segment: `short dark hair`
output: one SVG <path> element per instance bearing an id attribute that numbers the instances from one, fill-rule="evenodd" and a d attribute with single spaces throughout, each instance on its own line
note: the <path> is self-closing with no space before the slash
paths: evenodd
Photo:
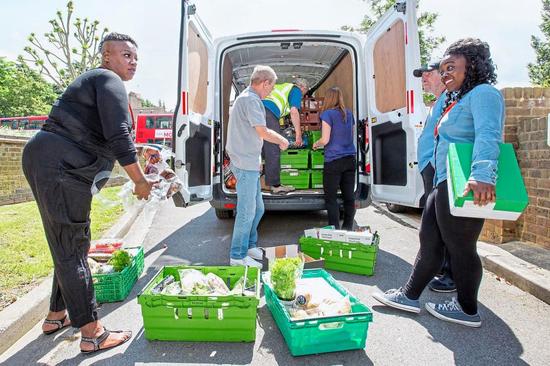
<path id="1" fill-rule="evenodd" d="M 486 83 L 489 84 L 496 84 L 496 79 L 495 66 L 491 58 L 490 49 L 487 43 L 475 38 L 466 38 L 457 41 L 450 45 L 445 52 L 444 57 L 448 55 L 461 55 L 465 57 L 466 61 L 466 68 L 465 79 L 459 91 L 459 98 L 461 97 L 478 85 Z"/>
<path id="2" fill-rule="evenodd" d="M 99 47 L 99 52 L 102 52 L 103 50 L 104 43 L 108 41 L 127 41 L 131 43 L 137 48 L 138 46 L 134 39 L 129 36 L 128 35 L 114 32 L 107 34 L 101 41 Z"/>

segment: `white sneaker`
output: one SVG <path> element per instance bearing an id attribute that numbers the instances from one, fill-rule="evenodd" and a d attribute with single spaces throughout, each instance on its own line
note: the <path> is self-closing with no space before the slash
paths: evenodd
<path id="1" fill-rule="evenodd" d="M 249 249 L 248 250 L 247 255 L 252 258 L 256 260 L 260 260 L 260 262 L 263 258 L 263 254 L 264 254 L 263 250 L 257 247 Z"/>
<path id="2" fill-rule="evenodd" d="M 250 257 L 251 256 L 246 256 L 245 258 L 241 259 L 235 259 L 231 258 L 230 261 L 230 265 L 233 266 L 246 266 L 260 268 L 260 270 L 263 266 L 263 265 Z"/>

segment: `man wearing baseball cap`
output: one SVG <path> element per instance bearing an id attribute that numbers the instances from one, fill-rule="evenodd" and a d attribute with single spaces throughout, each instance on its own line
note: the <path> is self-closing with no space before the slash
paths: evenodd
<path id="1" fill-rule="evenodd" d="M 434 147 L 434 129 L 437 122 L 442 111 L 442 106 L 445 99 L 445 86 L 442 82 L 439 72 L 439 61 L 432 62 L 413 71 L 413 76 L 422 78 L 422 85 L 423 91 L 434 95 L 437 100 L 429 105 L 431 107 L 421 135 L 418 141 L 417 155 L 418 167 L 423 179 L 425 193 L 423 199 L 424 201 L 433 187 L 434 169 L 432 160 Z M 449 256 L 447 251 L 441 270 L 442 274 L 434 278 L 428 285 L 431 290 L 438 292 L 451 292 L 456 290 L 456 286 L 452 278 Z"/>

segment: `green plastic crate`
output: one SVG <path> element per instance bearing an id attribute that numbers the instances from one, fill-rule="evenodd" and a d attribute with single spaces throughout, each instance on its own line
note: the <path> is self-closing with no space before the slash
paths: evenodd
<path id="1" fill-rule="evenodd" d="M 286 169 L 307 169 L 309 162 L 309 150 L 305 149 L 289 149 L 281 152 L 280 160 L 280 164 L 281 168 Z"/>
<path id="2" fill-rule="evenodd" d="M 301 251 L 306 254 L 315 259 L 323 258 L 325 261 L 325 268 L 333 270 L 371 276 L 374 274 L 379 241 L 379 236 L 376 232 L 373 237 L 373 243 L 369 245 L 357 243 L 350 243 L 335 241 L 331 241 L 307 237 L 301 237 L 299 240 Z"/>
<path id="3" fill-rule="evenodd" d="M 311 171 L 307 170 L 285 169 L 287 170 L 281 170 L 280 174 L 280 178 L 281 184 L 286 185 L 290 185 L 297 189 L 308 189 L 310 184 L 310 179 Z"/>
<path id="4" fill-rule="evenodd" d="M 299 320 L 293 321 L 284 306 L 279 300 L 272 289 L 264 282 L 264 291 L 267 305 L 286 342 L 291 354 L 297 356 L 333 352 L 366 348 L 365 347 L 369 323 L 372 322 L 372 313 L 369 308 L 360 302 L 346 291 L 346 289 L 336 282 L 332 276 L 322 269 L 305 269 L 302 278 L 309 278 L 320 277 L 327 281 L 331 286 L 344 296 L 349 295 L 352 306 L 352 313 L 344 315 L 331 317 Z"/>
<path id="5" fill-rule="evenodd" d="M 310 157 L 311 155 L 311 165 L 312 169 L 323 169 L 324 167 L 324 150 L 311 150 Z"/>
<path id="6" fill-rule="evenodd" d="M 260 272 L 258 268 L 249 267 L 246 272 L 248 280 L 256 284 L 255 296 L 231 295 L 225 296 L 173 295 L 151 294 L 151 289 L 168 275 L 172 275 L 179 282 L 179 269 L 196 269 L 206 274 L 210 272 L 219 276 L 232 288 L 237 281 L 245 275 L 245 266 L 215 266 L 210 267 L 196 266 L 164 266 L 138 296 L 138 302 L 141 306 L 145 333 L 145 337 L 150 340 L 244 342 L 251 342 L 255 340 L 256 334 L 256 323 L 257 309 L 260 297 Z"/>
<path id="7" fill-rule="evenodd" d="M 311 173 L 311 188 L 323 188 L 323 171 L 321 170 L 312 170 Z"/>
<path id="8" fill-rule="evenodd" d="M 312 145 L 321 138 L 322 134 L 322 132 L 320 131 L 309 131 L 310 135 L 310 146 L 314 146 Z"/>
<path id="9" fill-rule="evenodd" d="M 105 274 L 95 274 L 92 276 L 97 302 L 102 303 L 122 301 L 127 297 L 144 268 L 144 252 L 141 246 L 133 258 L 131 265 L 120 272 Z"/>

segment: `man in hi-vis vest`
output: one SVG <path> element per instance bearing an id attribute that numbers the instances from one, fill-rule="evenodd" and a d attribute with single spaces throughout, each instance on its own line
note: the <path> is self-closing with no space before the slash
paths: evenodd
<path id="1" fill-rule="evenodd" d="M 302 146 L 302 132 L 300 126 L 300 118 L 301 100 L 308 90 L 308 85 L 306 80 L 301 78 L 296 78 L 293 83 L 286 83 L 276 84 L 270 95 L 263 100 L 266 113 L 266 127 L 277 132 L 281 131 L 280 119 L 290 114 L 290 118 L 294 127 L 296 134 L 296 139 L 295 146 Z M 284 186 L 280 184 L 280 149 L 278 145 L 265 141 L 263 147 L 263 153 L 265 161 L 265 183 L 273 193 L 287 193 L 293 191 L 295 188 L 291 186 Z"/>

